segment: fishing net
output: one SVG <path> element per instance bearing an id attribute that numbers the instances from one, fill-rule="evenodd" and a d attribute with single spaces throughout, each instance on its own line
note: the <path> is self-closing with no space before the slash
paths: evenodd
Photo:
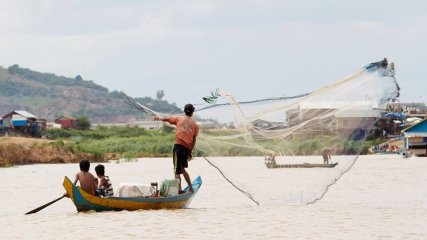
<path id="1" fill-rule="evenodd" d="M 234 156 L 258 156 L 259 161 L 255 161 L 256 168 L 248 167 L 244 173 L 235 171 L 240 166 L 230 166 L 235 163 L 224 161 L 210 162 L 236 187 L 255 202 L 280 203 L 294 203 L 311 204 L 322 198 L 331 186 L 354 165 L 359 155 L 366 152 L 368 148 L 365 140 L 378 137 L 383 131 L 377 131 L 375 124 L 382 116 L 388 103 L 394 101 L 399 95 L 399 87 L 394 77 L 395 71 L 393 63 L 388 63 L 385 58 L 383 61 L 372 63 L 362 68 L 349 76 L 310 93 L 292 97 L 278 97 L 244 102 L 240 102 L 231 94 L 219 89 L 215 90 L 209 96 L 203 97 L 204 105 L 198 105 L 193 117 L 199 122 L 201 130 L 197 140 L 197 155 L 208 160 L 215 157 Z M 252 181 L 258 181 L 262 185 L 268 185 L 268 192 L 252 186 Z M 168 115 L 154 112 L 143 106 L 136 106 L 154 115 Z M 324 154 L 329 162 L 324 162 Z M 332 167 L 331 162 L 339 164 Z M 238 163 L 244 165 L 244 160 Z M 285 180 L 286 184 L 281 183 Z"/>
<path id="2" fill-rule="evenodd" d="M 322 149 L 326 147 L 333 149 L 336 154 L 347 154 L 360 152 L 345 144 L 350 140 L 363 140 L 384 112 L 388 102 L 393 101 L 399 96 L 399 88 L 394 76 L 394 65 L 383 61 L 370 64 L 351 75 L 311 93 L 293 97 L 273 98 L 239 103 L 232 95 L 218 89 L 210 98 L 223 98 L 226 103 L 210 105 L 196 111 L 195 117 L 203 130 L 199 138 L 203 140 L 197 147 L 208 155 L 236 155 L 236 153 L 247 155 L 272 154 L 277 156 L 304 155 L 320 154 Z"/>

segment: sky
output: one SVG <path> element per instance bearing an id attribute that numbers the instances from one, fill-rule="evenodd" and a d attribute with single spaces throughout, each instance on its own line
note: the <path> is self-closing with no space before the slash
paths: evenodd
<path id="1" fill-rule="evenodd" d="M 37 71 L 70 77 L 80 75 L 86 80 L 91 80 L 109 89 L 122 91 L 133 97 L 156 97 L 157 90 L 164 90 L 164 99 L 181 106 L 187 103 L 202 103 L 202 98 L 218 88 L 235 95 L 238 100 L 245 101 L 271 97 L 290 96 L 311 92 L 351 74 L 367 64 L 387 58 L 396 64 L 396 78 L 401 88 L 401 102 L 427 102 L 424 65 L 427 57 L 427 1 L 417 0 L 398 1 L 332 0 L 317 1 L 303 0 L 297 1 L 253 0 L 181 1 L 119 0 L 16 0 L 12 1 L 0 0 L 0 66 L 8 67 L 14 64 Z"/>

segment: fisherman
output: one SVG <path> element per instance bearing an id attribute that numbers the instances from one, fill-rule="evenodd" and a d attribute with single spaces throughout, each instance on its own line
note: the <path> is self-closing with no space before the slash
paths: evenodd
<path id="1" fill-rule="evenodd" d="M 179 191 L 182 192 L 181 179 L 181 174 L 183 175 L 187 183 L 189 188 L 189 192 L 194 192 L 192 186 L 190 177 L 188 173 L 185 168 L 189 167 L 188 166 L 188 161 L 192 159 L 192 151 L 194 147 L 196 142 L 196 138 L 199 132 L 199 126 L 192 118 L 193 113 L 195 109 L 192 104 L 186 104 L 184 108 L 185 116 L 179 116 L 163 117 L 155 116 L 153 120 L 158 120 L 171 123 L 170 124 L 176 125 L 176 138 L 175 143 L 173 149 L 173 158 L 175 178 L 179 180 Z"/>
<path id="2" fill-rule="evenodd" d="M 79 166 L 81 171 L 77 173 L 75 177 L 74 184 L 75 185 L 79 182 L 80 182 L 80 186 L 83 190 L 89 194 L 94 195 L 95 195 L 97 187 L 96 184 L 96 179 L 90 172 L 89 174 L 90 163 L 89 161 L 84 159 L 80 161 Z M 69 197 L 67 193 L 65 193 L 64 196 Z"/>
<path id="3" fill-rule="evenodd" d="M 114 195 L 114 193 L 112 185 L 110 180 L 108 176 L 105 176 L 105 169 L 104 165 L 100 164 L 98 164 L 95 168 L 96 176 L 97 174 L 98 180 L 97 178 L 98 186 L 96 192 L 97 195 L 104 197 L 110 197 Z"/>
<path id="4" fill-rule="evenodd" d="M 329 160 L 331 159 L 330 153 L 331 155 L 332 149 L 326 148 L 322 150 L 322 155 L 324 160 L 324 164 L 329 164 Z"/>

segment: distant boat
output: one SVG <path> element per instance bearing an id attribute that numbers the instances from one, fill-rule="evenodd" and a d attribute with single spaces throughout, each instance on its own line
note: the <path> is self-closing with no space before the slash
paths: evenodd
<path id="1" fill-rule="evenodd" d="M 112 211 L 129 210 L 129 211 L 142 209 L 146 210 L 153 209 L 173 209 L 186 208 L 198 191 L 202 183 L 201 177 L 199 175 L 192 183 L 192 185 L 194 192 L 192 193 L 186 191 L 188 187 L 183 190 L 187 192 L 174 196 L 166 197 L 110 197 L 106 198 L 94 196 L 84 191 L 79 187 L 74 185 L 68 177 L 64 178 L 63 186 L 76 207 L 78 212 L 94 210 L 95 211 Z"/>
<path id="2" fill-rule="evenodd" d="M 334 162 L 336 163 L 326 164 L 314 164 L 310 163 L 294 164 L 283 164 L 267 165 L 266 163 L 267 168 L 333 168 L 338 165 L 338 162 Z"/>
<path id="3" fill-rule="evenodd" d="M 265 164 L 267 168 L 333 168 L 338 165 L 338 162 L 327 164 L 318 164 L 308 163 L 288 164 L 277 164 L 275 160 L 275 156 L 273 155 L 267 155 L 269 156 L 265 156 Z"/>

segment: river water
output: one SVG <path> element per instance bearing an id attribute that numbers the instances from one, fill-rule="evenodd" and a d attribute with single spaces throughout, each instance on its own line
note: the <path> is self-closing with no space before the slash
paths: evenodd
<path id="1" fill-rule="evenodd" d="M 427 158 L 412 158 L 404 159 L 396 155 L 370 155 L 359 157 L 353 167 L 334 184 L 329 189 L 320 200 L 311 205 L 306 203 L 322 195 L 326 185 L 332 183 L 353 162 L 354 156 L 333 156 L 333 161 L 338 161 L 339 165 L 333 169 L 266 169 L 262 157 L 238 158 L 207 158 L 213 163 L 236 185 L 251 194 L 261 204 L 258 206 L 226 181 L 219 172 L 202 158 L 197 158 L 189 163 L 189 173 L 192 178 L 199 174 L 204 182 L 188 209 L 166 210 L 77 213 L 70 199 L 63 199 L 35 214 L 25 215 L 23 214 L 62 195 L 64 191 L 62 187 L 63 176 L 68 176 L 73 179 L 79 168 L 77 164 L 31 165 L 0 169 L 0 239 L 139 239 L 143 238 L 166 239 L 348 239 L 427 239 Z M 106 173 L 116 187 L 121 182 L 148 183 L 172 177 L 171 159 L 158 159 L 141 159 L 131 162 L 105 163 Z M 323 162 L 320 156 L 278 159 L 278 163 L 285 162 Z M 91 167 L 91 173 L 94 168 L 94 163 Z"/>

